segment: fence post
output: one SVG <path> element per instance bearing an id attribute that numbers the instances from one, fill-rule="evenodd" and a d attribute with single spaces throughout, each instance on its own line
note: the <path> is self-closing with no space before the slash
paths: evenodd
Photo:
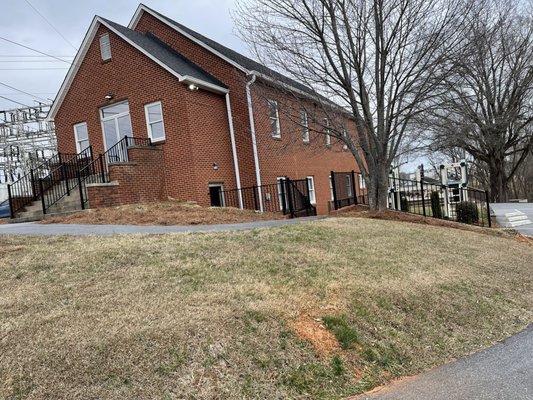
<path id="1" fill-rule="evenodd" d="M 33 201 L 37 199 L 35 188 L 34 172 L 33 168 L 31 170 L 30 168 L 31 185 Z"/>
<path id="2" fill-rule="evenodd" d="M 488 221 L 488 225 L 490 229 L 491 227 L 491 215 L 490 210 L 489 193 L 487 189 L 485 192 L 485 196 L 487 211 Z"/>
<path id="3" fill-rule="evenodd" d="M 44 191 L 43 178 L 40 178 L 39 181 L 41 197 L 41 201 L 42 205 L 43 215 L 46 214 L 45 194 Z"/>
<path id="4" fill-rule="evenodd" d="M 15 218 L 13 204 L 11 188 L 11 184 L 9 184 L 7 185 L 9 204 L 10 210 L 10 214 L 11 218 Z"/>
<path id="5" fill-rule="evenodd" d="M 287 177 L 285 181 L 286 186 L 286 190 L 288 195 L 289 205 L 288 203 L 289 209 L 289 213 L 290 211 L 291 218 L 293 218 L 295 217 L 294 212 L 293 195 L 292 197 L 291 183 L 290 179 Z"/>
<path id="6" fill-rule="evenodd" d="M 352 183 L 352 187 L 354 199 L 354 205 L 356 205 L 358 204 L 356 191 L 355 176 L 355 171 L 353 170 L 351 171 Z"/>
<path id="7" fill-rule="evenodd" d="M 85 204 L 84 200 L 82 184 L 81 179 L 80 171 L 78 169 L 77 174 L 77 178 L 79 189 L 80 198 L 81 208 L 83 211 L 85 208 Z"/>
<path id="8" fill-rule="evenodd" d="M 257 190 L 257 185 L 253 186 L 252 186 L 254 202 L 254 210 L 258 211 L 258 202 L 256 190 Z M 243 189 L 238 189 L 241 190 Z"/>
<path id="9" fill-rule="evenodd" d="M 424 192 L 424 184 L 423 179 L 422 177 L 420 181 L 421 189 L 422 204 L 423 210 L 423 216 L 426 217 L 425 199 Z"/>
<path id="10" fill-rule="evenodd" d="M 337 200 L 337 196 L 336 191 L 334 171 L 330 171 L 331 176 L 332 188 L 333 194 L 334 210 L 336 210 L 338 209 Z"/>
<path id="11" fill-rule="evenodd" d="M 99 157 L 99 162 L 101 170 L 102 183 L 105 183 L 105 175 L 104 168 L 103 157 L 101 153 Z"/>

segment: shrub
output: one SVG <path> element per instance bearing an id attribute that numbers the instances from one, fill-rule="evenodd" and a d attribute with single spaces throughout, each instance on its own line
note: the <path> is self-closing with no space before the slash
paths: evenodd
<path id="1" fill-rule="evenodd" d="M 433 191 L 430 196 L 432 213 L 433 217 L 442 219 L 443 218 L 443 214 L 440 201 L 440 193 L 437 191 Z"/>
<path id="2" fill-rule="evenodd" d="M 405 211 L 408 212 L 409 210 L 409 203 L 407 198 L 405 197 L 401 197 L 400 202 L 400 207 L 401 211 Z"/>
<path id="3" fill-rule="evenodd" d="M 476 204 L 464 201 L 463 202 L 459 202 L 456 206 L 457 222 L 467 223 L 468 224 L 477 223 L 479 220 L 479 212 Z"/>

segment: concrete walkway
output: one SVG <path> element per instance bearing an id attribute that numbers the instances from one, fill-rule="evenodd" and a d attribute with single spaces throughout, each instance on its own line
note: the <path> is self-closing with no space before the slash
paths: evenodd
<path id="1" fill-rule="evenodd" d="M 319 219 L 322 217 L 304 217 L 302 218 L 266 221 L 259 221 L 242 223 L 211 225 L 171 226 L 145 226 L 123 225 L 93 225 L 71 224 L 40 224 L 36 223 L 4 224 L 0 224 L 0 235 L 28 235 L 38 236 L 71 235 L 75 236 L 82 235 L 96 235 L 100 236 L 105 235 L 128 234 L 154 234 L 177 233 L 218 231 L 244 230 L 291 225 Z"/>
<path id="2" fill-rule="evenodd" d="M 498 224 L 505 227 L 510 227 L 509 223 L 509 219 L 505 214 L 515 214 L 517 211 L 522 214 L 531 222 L 533 221 L 533 203 L 491 203 L 490 207 L 497 220 Z M 533 236 L 533 224 L 526 224 L 528 225 L 523 225 L 512 227 L 524 235 Z"/>
<path id="3" fill-rule="evenodd" d="M 533 400 L 533 325 L 530 325 L 527 329 L 492 347 L 468 357 L 432 370 L 415 377 L 407 379 L 383 388 L 372 394 L 358 396 L 352 399 L 405 400 L 506 400 Z"/>

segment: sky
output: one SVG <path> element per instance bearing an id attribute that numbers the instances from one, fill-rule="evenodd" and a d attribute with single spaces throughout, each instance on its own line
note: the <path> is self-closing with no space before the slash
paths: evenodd
<path id="1" fill-rule="evenodd" d="M 0 111 L 35 104 L 35 100 L 51 102 L 55 96 L 82 41 L 95 14 L 126 26 L 136 11 L 139 1 L 131 0 L 91 0 L 87 1 L 65 0 L 0 0 L 1 19 L 0 28 L 0 57 Z M 144 4 L 165 15 L 241 53 L 249 55 L 248 48 L 236 35 L 231 14 L 235 8 L 234 0 L 143 0 Z M 12 41 L 66 61 L 61 61 L 11 43 L 3 39 Z"/>

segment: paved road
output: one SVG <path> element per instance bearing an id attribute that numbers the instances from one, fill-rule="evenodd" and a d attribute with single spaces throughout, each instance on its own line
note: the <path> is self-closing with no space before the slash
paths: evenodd
<path id="1" fill-rule="evenodd" d="M 413 378 L 393 384 L 371 395 L 358 396 L 353 399 L 401 400 L 527 400 L 533 400 L 533 325 L 530 325 L 527 329 L 502 342 L 490 348 L 458 361 L 450 363 Z"/>
<path id="2" fill-rule="evenodd" d="M 498 223 L 503 226 L 507 223 L 507 219 L 505 217 L 505 213 L 509 213 L 513 212 L 517 210 L 523 213 L 527 216 L 529 220 L 533 222 L 533 203 L 494 203 L 490 205 L 492 210 L 496 217 Z M 521 233 L 525 235 L 533 236 L 533 223 L 528 225 L 518 226 L 514 228 Z"/>
<path id="3" fill-rule="evenodd" d="M 123 225 L 92 225 L 70 224 L 40 224 L 34 223 L 4 224 L 0 225 L 0 235 L 27 235 L 40 236 L 63 235 L 104 235 L 127 234 L 154 234 L 177 233 L 217 231 L 242 230 L 289 225 L 320 219 L 320 217 L 305 217 L 303 218 L 281 220 L 249 222 L 245 223 L 210 225 L 182 226 L 145 226 Z"/>

